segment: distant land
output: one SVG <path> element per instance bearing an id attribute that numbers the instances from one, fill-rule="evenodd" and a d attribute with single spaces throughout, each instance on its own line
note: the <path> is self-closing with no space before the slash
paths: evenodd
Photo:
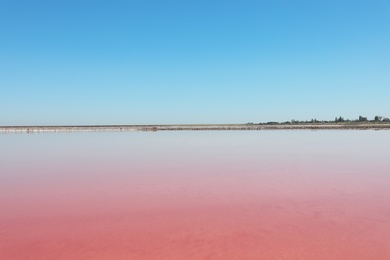
<path id="1" fill-rule="evenodd" d="M 369 120 L 365 117 L 360 116 L 358 120 L 350 120 L 340 117 L 336 117 L 334 121 L 321 121 L 314 119 L 307 121 L 302 121 L 294 120 L 283 122 L 276 122 L 256 123 L 250 122 L 243 124 L 184 124 L 150 125 L 79 125 L 45 126 L 0 126 L 0 133 L 33 133 L 66 132 L 119 132 L 142 131 L 210 131 L 241 130 L 390 130 L 390 119 L 377 116 L 372 120 Z"/>

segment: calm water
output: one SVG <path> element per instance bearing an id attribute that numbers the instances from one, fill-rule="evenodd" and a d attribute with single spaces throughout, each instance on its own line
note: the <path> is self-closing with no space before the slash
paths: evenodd
<path id="1" fill-rule="evenodd" d="M 167 132 L 39 134 L 20 134 L 0 135 L 0 259 L 210 259 L 301 259 L 390 260 L 390 131 L 259 131 L 255 132 Z"/>

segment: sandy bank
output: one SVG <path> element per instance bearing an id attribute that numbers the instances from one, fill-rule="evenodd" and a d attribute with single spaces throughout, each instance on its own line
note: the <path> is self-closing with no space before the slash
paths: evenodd
<path id="1" fill-rule="evenodd" d="M 289 124 L 271 125 L 265 124 L 259 125 L 237 124 L 215 125 L 105 125 L 83 126 L 0 126 L 0 133 L 37 133 L 60 132 L 117 132 L 140 131 L 230 131 L 236 131 L 240 130 L 244 131 L 253 130 L 386 130 L 390 129 L 390 123 L 385 124 L 383 123 L 373 123 L 371 124 L 365 123 L 363 124 L 295 124 L 287 125 Z"/>

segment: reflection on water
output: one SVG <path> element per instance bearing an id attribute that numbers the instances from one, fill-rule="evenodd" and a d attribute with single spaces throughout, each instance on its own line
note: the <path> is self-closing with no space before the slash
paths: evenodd
<path id="1" fill-rule="evenodd" d="M 388 159 L 390 152 L 390 131 L 259 131 L 255 132 L 193 132 L 48 134 L 0 135 L 0 259 L 354 259 L 390 259 L 390 163 Z"/>

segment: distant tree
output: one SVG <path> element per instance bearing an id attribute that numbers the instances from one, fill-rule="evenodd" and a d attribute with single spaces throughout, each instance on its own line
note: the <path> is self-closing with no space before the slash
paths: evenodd
<path id="1" fill-rule="evenodd" d="M 374 119 L 376 121 L 381 121 L 382 120 L 382 116 L 375 116 Z"/>

